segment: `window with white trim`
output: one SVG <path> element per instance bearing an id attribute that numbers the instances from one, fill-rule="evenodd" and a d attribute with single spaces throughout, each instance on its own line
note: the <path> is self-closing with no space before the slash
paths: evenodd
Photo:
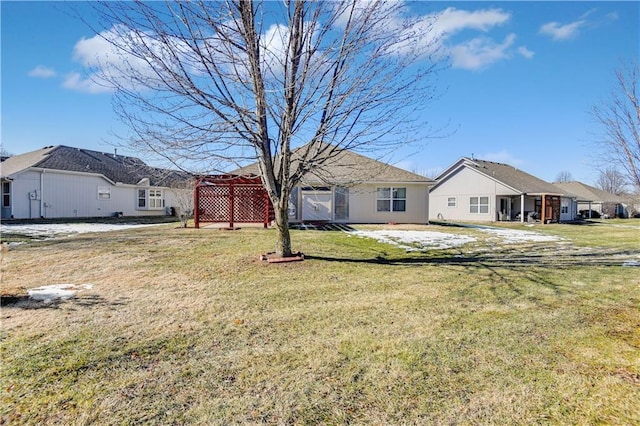
<path id="1" fill-rule="evenodd" d="M 147 201 L 146 203 L 147 198 L 146 193 L 147 195 L 147 190 L 145 189 L 139 189 L 137 192 L 137 201 L 138 199 L 137 205 L 138 209 L 146 209 L 147 207 Z"/>
<path id="2" fill-rule="evenodd" d="M 469 212 L 472 214 L 489 214 L 489 197 L 470 197 L 470 207 Z"/>
<path id="3" fill-rule="evenodd" d="M 106 200 L 110 199 L 110 188 L 108 187 L 98 187 L 97 189 L 98 199 L 101 200 Z"/>
<path id="4" fill-rule="evenodd" d="M 377 212 L 406 212 L 406 188 L 383 187 L 385 188 L 377 188 Z"/>
<path id="5" fill-rule="evenodd" d="M 10 182 L 3 182 L 2 185 L 2 206 L 5 207 L 10 207 L 11 205 L 11 186 Z"/>
<path id="6" fill-rule="evenodd" d="M 448 197 L 447 206 L 450 207 L 456 207 L 457 205 L 457 198 L 455 197 Z"/>
<path id="7" fill-rule="evenodd" d="M 137 210 L 156 210 L 164 208 L 165 204 L 163 196 L 163 191 L 159 189 L 137 189 Z"/>
<path id="8" fill-rule="evenodd" d="M 164 200 L 162 196 L 162 190 L 156 189 L 150 189 L 149 192 L 149 208 L 152 209 L 156 209 L 163 208 L 164 206 Z"/>

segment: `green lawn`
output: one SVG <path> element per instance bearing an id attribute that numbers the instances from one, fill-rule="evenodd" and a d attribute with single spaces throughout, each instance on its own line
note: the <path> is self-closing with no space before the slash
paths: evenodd
<path id="1" fill-rule="evenodd" d="M 293 231 L 294 248 L 308 255 L 304 262 L 266 265 L 258 256 L 273 250 L 275 231 L 249 228 L 235 231 L 176 229 L 176 224 L 100 234 L 86 234 L 18 245 L 2 252 L 2 286 L 3 300 L 15 302 L 30 288 L 48 284 L 93 284 L 72 300 L 47 305 L 25 300 L 2 306 L 1 416 L 5 424 L 501 424 L 640 424 L 640 266 L 622 266 L 630 260 L 640 261 L 640 221 L 627 220 L 580 225 L 506 226 L 563 237 L 561 242 L 503 244 L 476 229 L 441 226 L 413 227 L 417 229 L 471 235 L 478 240 L 460 248 L 414 252 L 339 232 Z"/>

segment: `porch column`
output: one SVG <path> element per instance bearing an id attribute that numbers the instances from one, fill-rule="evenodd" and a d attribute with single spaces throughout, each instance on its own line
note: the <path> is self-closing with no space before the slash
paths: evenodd
<path id="1" fill-rule="evenodd" d="M 541 199 L 542 197 L 541 203 L 542 201 L 541 210 L 541 223 L 544 224 L 545 224 L 546 218 L 546 195 L 544 194 L 543 193 Z"/>
<path id="2" fill-rule="evenodd" d="M 520 204 L 521 204 L 520 208 L 521 212 L 520 211 L 521 220 L 520 218 L 521 223 L 524 223 L 525 221 L 525 210 L 524 212 L 525 206 L 525 194 L 521 194 L 521 200 Z"/>

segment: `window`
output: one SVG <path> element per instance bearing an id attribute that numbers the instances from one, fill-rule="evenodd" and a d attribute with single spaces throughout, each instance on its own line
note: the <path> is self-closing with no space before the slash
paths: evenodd
<path id="1" fill-rule="evenodd" d="M 335 200 L 334 207 L 334 220 L 349 220 L 349 192 L 348 188 L 340 187 L 336 187 L 334 195 Z"/>
<path id="2" fill-rule="evenodd" d="M 10 182 L 3 182 L 2 185 L 2 206 L 5 207 L 10 207 L 11 205 L 11 187 Z"/>
<path id="3" fill-rule="evenodd" d="M 148 209 L 150 210 L 155 209 L 155 210 L 164 208 L 164 201 L 163 194 L 162 190 L 158 189 L 137 189 L 137 208 L 140 210 Z"/>
<path id="4" fill-rule="evenodd" d="M 110 199 L 110 188 L 108 187 L 98 187 L 98 199 L 101 200 L 106 200 Z"/>
<path id="5" fill-rule="evenodd" d="M 489 197 L 470 197 L 470 213 L 475 214 L 489 214 Z"/>
<path id="6" fill-rule="evenodd" d="M 164 201 L 162 197 L 162 191 L 157 189 L 156 190 L 150 189 L 149 192 L 149 207 L 150 209 L 154 209 L 163 208 L 164 206 Z"/>
<path id="7" fill-rule="evenodd" d="M 377 212 L 402 212 L 406 211 L 406 188 L 399 188 L 388 187 L 384 188 L 377 188 Z"/>
<path id="8" fill-rule="evenodd" d="M 569 212 L 569 207 L 565 205 L 561 207 L 561 214 L 568 214 Z"/>
<path id="9" fill-rule="evenodd" d="M 144 209 L 147 207 L 146 200 L 146 190 L 142 189 L 140 190 L 138 190 L 138 203 L 137 205 L 139 209 Z"/>
<path id="10" fill-rule="evenodd" d="M 456 207 L 457 205 L 457 201 L 456 197 L 448 197 L 448 199 L 447 203 L 448 207 Z"/>
<path id="11" fill-rule="evenodd" d="M 288 215 L 289 219 L 294 220 L 298 220 L 298 206 L 299 194 L 298 187 L 294 187 L 291 192 L 289 197 L 288 208 Z"/>

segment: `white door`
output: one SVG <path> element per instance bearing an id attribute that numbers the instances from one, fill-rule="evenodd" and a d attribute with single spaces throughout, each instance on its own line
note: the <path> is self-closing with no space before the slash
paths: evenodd
<path id="1" fill-rule="evenodd" d="M 332 197 L 331 192 L 320 191 L 308 192 L 302 191 L 302 221 L 331 221 L 332 217 L 331 212 L 332 211 L 331 206 Z"/>

